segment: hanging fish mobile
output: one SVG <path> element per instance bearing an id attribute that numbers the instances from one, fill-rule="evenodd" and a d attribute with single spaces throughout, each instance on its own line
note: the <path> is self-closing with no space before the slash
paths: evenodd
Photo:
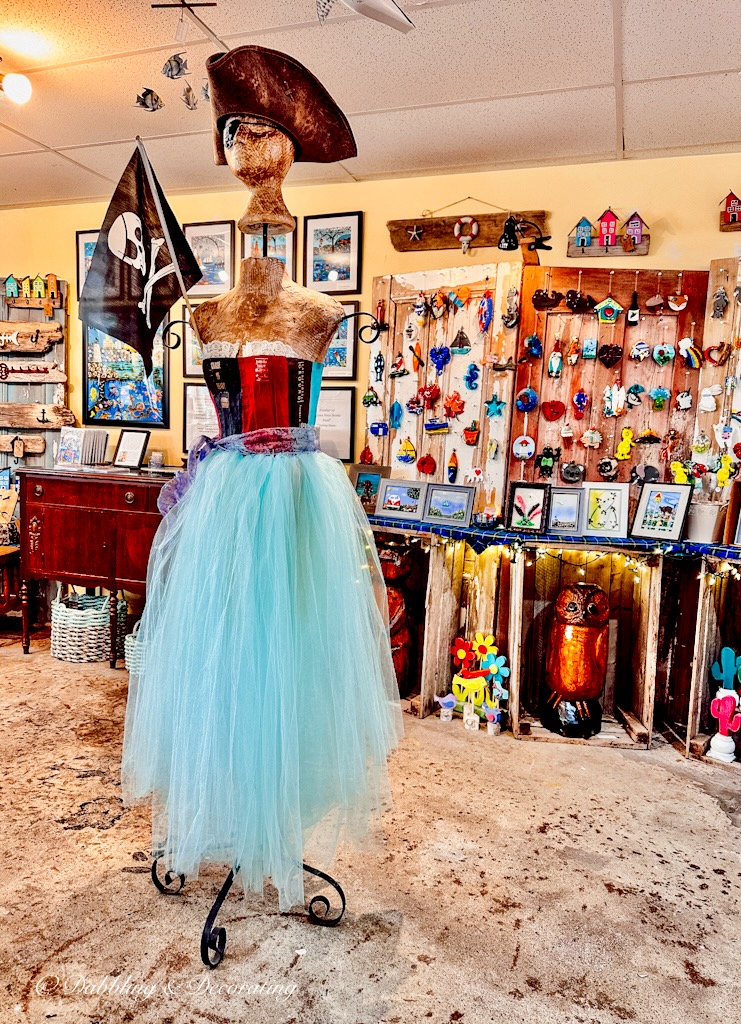
<path id="1" fill-rule="evenodd" d="M 149 88 L 144 88 L 141 94 L 137 94 L 135 105 L 149 112 L 154 112 L 164 108 L 164 103 L 155 91 Z"/>
<path id="2" fill-rule="evenodd" d="M 162 69 L 162 75 L 170 79 L 175 80 L 189 74 L 187 63 L 185 56 L 185 51 L 174 54 L 168 58 Z"/>
<path id="3" fill-rule="evenodd" d="M 196 95 L 189 82 L 185 84 L 181 98 L 189 110 L 195 110 L 198 106 L 198 100 Z"/>

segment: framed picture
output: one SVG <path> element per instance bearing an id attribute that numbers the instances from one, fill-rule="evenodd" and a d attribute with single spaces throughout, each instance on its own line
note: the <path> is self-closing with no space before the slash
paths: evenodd
<path id="1" fill-rule="evenodd" d="M 138 469 L 142 464 L 150 435 L 150 431 L 129 430 L 123 429 L 120 434 L 112 462 L 115 467 Z"/>
<path id="2" fill-rule="evenodd" d="M 365 511 L 369 515 L 375 514 L 381 480 L 390 477 L 391 468 L 387 466 L 368 465 L 362 463 L 350 465 L 349 470 L 349 477 Z"/>
<path id="3" fill-rule="evenodd" d="M 190 324 L 190 316 L 187 305 L 182 305 L 182 342 L 183 364 L 183 377 L 187 378 L 191 377 L 202 378 L 203 373 L 201 348 Z M 198 308 L 199 303 L 190 303 L 193 309 Z"/>
<path id="4" fill-rule="evenodd" d="M 552 486 L 550 492 L 548 524 L 547 528 L 548 532 L 558 534 L 579 535 L 581 527 L 584 492 L 582 488 L 569 488 Z"/>
<path id="5" fill-rule="evenodd" d="M 391 519 L 421 520 L 423 515 L 426 493 L 428 486 L 427 482 L 393 479 L 381 479 L 376 510 L 376 515 Z"/>
<path id="6" fill-rule="evenodd" d="M 76 231 L 77 276 L 77 298 L 79 300 L 86 277 L 90 267 L 99 235 L 99 230 Z"/>
<path id="7" fill-rule="evenodd" d="M 584 486 L 584 509 L 582 523 L 582 534 L 593 535 L 627 537 L 629 493 L 629 484 L 611 483 L 589 483 Z"/>
<path id="8" fill-rule="evenodd" d="M 145 379 L 143 361 L 135 349 L 95 328 L 83 324 L 83 424 L 129 426 L 137 424 L 152 428 L 169 428 L 168 378 L 169 350 L 164 346 L 161 330 L 157 331 L 153 343 L 151 375 Z"/>
<path id="9" fill-rule="evenodd" d="M 213 438 L 218 436 L 220 429 L 218 419 L 208 387 L 204 384 L 185 383 L 183 399 L 183 451 L 187 454 L 192 443 L 202 436 Z"/>
<path id="10" fill-rule="evenodd" d="M 629 535 L 636 537 L 677 541 L 681 539 L 692 493 L 694 489 L 692 484 L 653 483 L 642 485 L 636 511 Z"/>
<path id="11" fill-rule="evenodd" d="M 474 502 L 475 490 L 474 486 L 457 486 L 441 484 L 429 483 L 427 488 L 422 517 L 424 521 L 458 526 L 466 528 L 470 525 Z"/>
<path id="12" fill-rule="evenodd" d="M 203 276 L 199 282 L 190 289 L 188 296 L 213 296 L 225 293 L 234 286 L 234 236 L 235 226 L 233 221 L 191 223 L 183 225 L 184 234 L 195 256 Z"/>
<path id="13" fill-rule="evenodd" d="M 349 319 L 342 319 L 331 341 L 324 362 L 323 379 L 354 379 L 356 374 L 357 345 L 358 341 L 357 330 L 357 318 Z M 359 311 L 359 302 L 355 301 L 341 303 L 347 316 L 352 316 Z"/>
<path id="14" fill-rule="evenodd" d="M 290 233 L 278 234 L 269 234 L 267 256 L 281 260 L 284 264 L 291 279 L 296 281 L 296 245 L 295 245 L 297 229 Z M 261 234 L 246 235 L 242 233 L 241 250 L 241 258 L 263 257 L 263 239 Z"/>
<path id="15" fill-rule="evenodd" d="M 362 234 L 363 214 L 359 211 L 354 212 L 306 217 L 304 221 L 304 284 L 313 289 L 331 294 L 353 293 L 361 291 L 362 253 Z"/>
<path id="16" fill-rule="evenodd" d="M 543 533 L 547 527 L 550 486 L 546 484 L 532 483 L 522 481 L 510 483 L 509 499 L 506 520 L 506 528 L 533 533 Z"/>
<path id="17" fill-rule="evenodd" d="M 320 449 L 327 454 L 344 462 L 354 462 L 355 398 L 355 387 L 339 387 L 337 388 L 321 388 L 315 422 L 319 432 L 319 441 Z"/>

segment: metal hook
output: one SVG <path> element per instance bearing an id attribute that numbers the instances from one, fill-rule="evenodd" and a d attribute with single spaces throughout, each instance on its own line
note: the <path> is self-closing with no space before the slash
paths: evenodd
<path id="1" fill-rule="evenodd" d="M 389 325 L 381 321 L 371 313 L 364 311 L 360 311 L 356 313 L 349 314 L 343 318 L 342 322 L 362 317 L 369 317 L 370 323 L 358 328 L 358 339 L 365 344 L 371 344 L 376 341 L 382 332 L 389 330 Z M 366 337 L 367 332 L 372 332 L 370 336 Z"/>
<path id="2" fill-rule="evenodd" d="M 173 335 L 176 339 L 175 344 L 167 344 L 167 336 L 174 326 L 181 323 L 186 326 L 188 326 L 188 321 L 181 319 L 180 320 L 170 321 L 166 324 L 162 332 L 162 341 L 163 347 L 169 350 L 175 350 L 180 346 L 182 339 L 180 335 Z"/>

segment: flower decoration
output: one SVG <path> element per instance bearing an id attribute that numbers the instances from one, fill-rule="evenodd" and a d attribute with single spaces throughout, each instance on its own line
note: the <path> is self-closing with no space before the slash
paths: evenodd
<path id="1" fill-rule="evenodd" d="M 482 661 L 482 667 L 486 667 L 483 664 L 483 660 L 491 654 L 497 655 L 497 649 L 494 643 L 494 639 L 493 635 L 476 632 L 473 647 L 474 652 L 477 658 Z"/>
<path id="2" fill-rule="evenodd" d="M 499 679 L 506 678 L 510 675 L 510 670 L 506 664 L 507 658 L 503 655 L 499 655 L 495 646 L 491 653 L 484 658 L 481 664 L 482 668 L 487 669 L 493 681 L 499 682 Z"/>
<path id="3" fill-rule="evenodd" d="M 451 647 L 450 650 L 456 664 L 464 669 L 473 664 L 476 656 L 474 652 L 472 643 L 462 638 L 457 638 Z"/>

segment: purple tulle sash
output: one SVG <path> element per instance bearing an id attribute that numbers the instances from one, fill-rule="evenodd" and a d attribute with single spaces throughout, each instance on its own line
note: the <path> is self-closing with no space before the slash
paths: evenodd
<path id="1" fill-rule="evenodd" d="M 303 452 L 314 452 L 319 450 L 318 434 L 315 427 L 304 424 L 296 427 L 278 427 L 264 428 L 246 433 L 231 435 L 218 439 L 211 439 L 202 435 L 192 444 L 189 450 L 187 467 L 179 472 L 162 487 L 157 501 L 158 507 L 164 517 L 186 494 L 193 482 L 200 463 L 212 450 L 233 451 L 243 455 L 256 455 L 296 454 Z"/>

